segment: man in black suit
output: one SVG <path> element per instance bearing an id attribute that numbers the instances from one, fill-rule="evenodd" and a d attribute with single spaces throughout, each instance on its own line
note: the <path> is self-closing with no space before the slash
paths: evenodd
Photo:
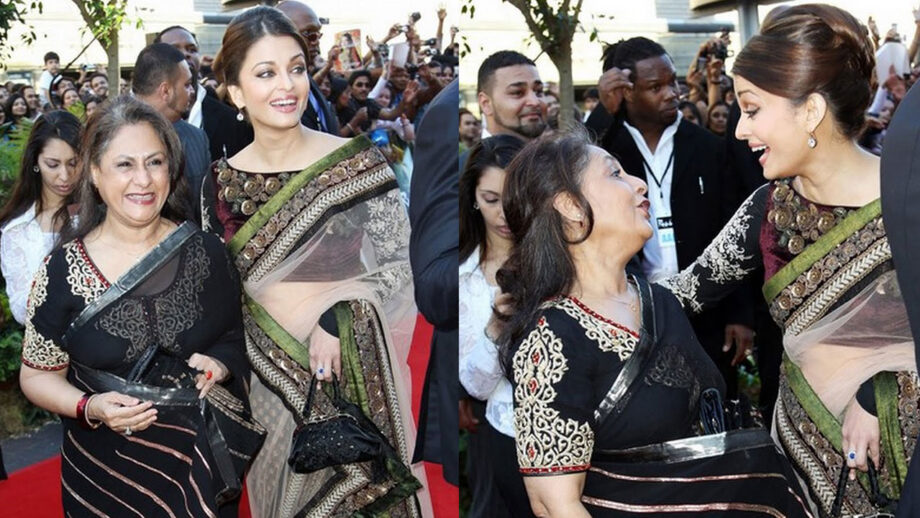
<path id="1" fill-rule="evenodd" d="M 200 55 L 197 39 L 193 33 L 181 26 L 173 26 L 165 29 L 158 34 L 153 42 L 169 44 L 183 53 L 191 71 L 195 87 L 189 112 L 183 116 L 190 124 L 203 130 L 208 135 L 210 156 L 214 159 L 225 156 L 229 158 L 253 141 L 254 137 L 252 128 L 248 122 L 237 120 L 237 112 L 217 98 L 216 93 L 206 89 L 198 83 L 200 64 Z"/>
<path id="2" fill-rule="evenodd" d="M 645 245 L 641 254 L 641 270 L 652 282 L 667 277 L 690 265 L 716 236 L 741 202 L 738 196 L 737 179 L 728 173 L 725 160 L 725 146 L 719 138 L 696 125 L 682 120 L 677 108 L 679 93 L 674 65 L 662 46 L 648 39 L 637 37 L 606 47 L 604 54 L 604 73 L 599 84 L 601 103 L 615 117 L 600 139 L 602 148 L 617 156 L 626 171 L 645 180 L 648 185 L 654 235 Z M 749 353 L 752 345 L 752 305 L 745 293 L 736 293 L 716 308 L 690 318 L 698 338 L 726 379 L 729 398 L 735 395 L 737 387 L 735 365 Z M 736 343 L 735 355 L 729 352 L 732 341 Z"/>
<path id="3" fill-rule="evenodd" d="M 901 101 L 888 127 L 881 158 L 881 202 L 886 232 L 914 339 L 916 358 L 920 361 L 920 300 L 920 243 L 916 238 L 917 230 L 920 226 L 920 211 L 916 202 L 920 197 L 920 120 L 917 116 L 920 111 L 920 88 L 914 86 Z M 897 512 L 899 518 L 920 517 L 920 455 L 914 454 L 911 459 L 906 481 L 902 490 Z"/>
<path id="4" fill-rule="evenodd" d="M 307 60 L 310 76 L 310 84 L 309 103 L 302 117 L 302 123 L 309 128 L 335 135 L 339 135 L 339 124 L 335 113 L 320 91 L 318 86 L 312 77 L 315 67 L 315 62 L 321 51 L 319 45 L 322 25 L 314 10 L 302 3 L 294 0 L 285 0 L 275 7 L 281 11 L 291 20 L 297 30 L 303 37 L 307 44 L 308 53 Z"/>
<path id="5" fill-rule="evenodd" d="M 419 419 L 418 435 L 414 461 L 426 460 L 443 464 L 445 480 L 454 485 L 459 483 L 458 419 L 457 404 L 459 397 L 458 364 L 458 282 L 459 250 L 458 177 L 456 167 L 456 134 L 451 130 L 459 125 L 458 105 L 459 95 L 458 80 L 453 80 L 431 103 L 419 126 L 409 211 L 411 227 L 410 258 L 415 286 L 415 298 L 419 310 L 435 328 Z"/>
<path id="6" fill-rule="evenodd" d="M 183 172 L 188 184 L 188 199 L 193 221 L 200 224 L 200 190 L 202 181 L 208 170 L 211 163 L 207 136 L 204 131 L 191 125 L 182 119 L 182 114 L 187 112 L 191 103 L 191 95 L 194 89 L 191 73 L 183 54 L 171 46 L 163 43 L 155 43 L 142 50 L 138 56 L 132 82 L 132 90 L 136 98 L 152 106 L 168 120 L 173 123 L 174 128 L 179 136 L 183 153 Z"/>

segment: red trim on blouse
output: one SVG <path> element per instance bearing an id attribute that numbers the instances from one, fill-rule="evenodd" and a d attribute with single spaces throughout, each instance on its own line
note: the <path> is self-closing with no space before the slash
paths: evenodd
<path id="1" fill-rule="evenodd" d="M 63 365 L 53 367 L 43 366 L 37 365 L 32 363 L 25 358 L 21 356 L 21 363 L 31 368 L 44 371 L 59 371 L 64 369 L 68 367 L 70 363 L 61 364 Z"/>
<path id="2" fill-rule="evenodd" d="M 90 267 L 93 272 L 106 288 L 108 288 L 112 285 L 110 283 L 101 272 L 86 251 L 82 238 L 78 238 L 76 241 L 80 254 L 83 259 Z"/>
<path id="3" fill-rule="evenodd" d="M 591 316 L 604 322 L 620 330 L 630 334 L 636 338 L 640 338 L 639 333 L 632 330 L 601 315 L 591 309 L 575 297 L 570 295 L 564 295 L 573 302 L 583 311 Z"/>
<path id="4" fill-rule="evenodd" d="M 542 468 L 519 468 L 520 473 L 524 475 L 541 475 L 550 474 L 571 473 L 587 471 L 590 467 L 590 463 L 585 465 L 573 466 L 566 466 Z"/>

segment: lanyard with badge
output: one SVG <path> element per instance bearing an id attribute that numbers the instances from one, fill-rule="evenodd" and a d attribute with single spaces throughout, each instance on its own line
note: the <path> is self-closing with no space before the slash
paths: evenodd
<path id="1" fill-rule="evenodd" d="M 666 214 L 656 214 L 655 220 L 657 228 L 658 245 L 662 248 L 675 246 L 675 240 L 673 222 L 669 208 Z M 644 157 L 642 157 L 642 162 L 646 172 L 647 176 L 653 180 L 658 188 L 660 199 L 664 201 L 664 193 L 662 187 L 671 168 L 674 157 L 674 150 L 672 149 L 670 156 L 660 178 L 656 175 Z M 662 203 L 661 207 L 665 207 Z"/>

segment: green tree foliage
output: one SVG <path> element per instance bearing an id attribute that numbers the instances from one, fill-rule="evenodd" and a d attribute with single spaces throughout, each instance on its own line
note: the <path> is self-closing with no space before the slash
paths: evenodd
<path id="1" fill-rule="evenodd" d="M 26 33 L 23 39 L 23 43 L 29 45 L 34 42 L 37 38 L 33 27 L 24 20 L 25 15 L 31 11 L 37 11 L 40 15 L 43 10 L 42 2 L 31 0 L 4 0 L 0 2 L 0 68 L 6 69 L 6 64 L 11 54 L 12 46 L 9 38 L 9 34 L 12 28 L 18 24 L 22 24 L 26 26 Z"/>
<path id="2" fill-rule="evenodd" d="M 119 76 L 118 41 L 120 28 L 126 23 L 133 23 L 139 28 L 143 25 L 139 17 L 135 20 L 129 17 L 127 13 L 128 0 L 72 0 L 79 10 L 89 32 L 100 44 L 106 52 L 108 61 L 107 68 L 109 85 L 113 92 L 118 92 Z"/>

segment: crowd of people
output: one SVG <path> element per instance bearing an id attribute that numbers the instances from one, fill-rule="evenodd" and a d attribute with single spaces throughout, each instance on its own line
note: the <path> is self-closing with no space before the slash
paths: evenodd
<path id="1" fill-rule="evenodd" d="M 916 409 L 917 363 L 902 289 L 886 231 L 907 222 L 881 215 L 882 160 L 889 123 L 899 114 L 898 107 L 920 75 L 920 10 L 913 11 L 917 29 L 909 46 L 894 28 L 882 37 L 871 18 L 864 24 L 837 6 L 813 4 L 773 9 L 727 70 L 728 33 L 704 41 L 685 74 L 677 70 L 666 47 L 642 36 L 605 46 L 597 86 L 586 91 L 573 127 L 559 128 L 559 96 L 528 57 L 511 50 L 496 51 L 480 64 L 477 80 L 478 113 L 460 108 L 460 337 L 460 428 L 467 431 L 467 479 L 472 495 L 469 516 L 613 516 L 707 512 L 759 512 L 776 516 L 850 516 L 893 511 L 912 486 L 907 474 L 920 426 Z M 737 368 L 742 363 L 760 372 L 759 401 L 748 401 L 738 388 Z M 914 502 L 903 498 L 899 516 L 912 516 Z"/>
<path id="2" fill-rule="evenodd" d="M 427 376 L 418 439 L 412 412 L 408 357 L 419 312 L 435 326 L 435 341 L 448 350 L 456 335 L 457 313 L 439 299 L 452 292 L 430 273 L 441 270 L 454 240 L 414 242 L 419 235 L 447 235 L 456 222 L 433 193 L 450 187 L 454 174 L 413 176 L 413 168 L 455 171 L 455 161 L 443 162 L 442 145 L 453 150 L 452 119 L 455 115 L 457 43 L 442 41 L 446 10 L 439 8 L 437 37 L 423 41 L 415 26 L 421 15 L 414 13 L 377 42 L 367 36 L 368 54 L 350 59 L 351 71 L 332 67 L 344 48 L 320 49 L 322 19 L 306 4 L 290 0 L 245 10 L 229 23 L 215 58 L 201 55 L 196 34 L 181 25 L 164 28 L 137 56 L 131 77 L 110 93 L 104 70 L 83 68 L 75 81 L 64 73 L 58 55 L 49 51 L 38 85 L 5 86 L 4 146 L 20 127 L 27 131 L 17 180 L 0 215 L 0 262 L 13 317 L 25 327 L 19 385 L 32 402 L 63 417 L 62 494 L 65 515 L 236 516 L 244 479 L 253 516 L 355 515 L 433 516 L 422 459 L 442 463 L 447 481 L 457 485 L 456 419 L 436 410 L 454 391 L 440 373 L 435 350 Z M 404 37 L 408 55 L 390 56 L 388 42 Z M 429 128 L 416 146 L 415 127 Z"/>

